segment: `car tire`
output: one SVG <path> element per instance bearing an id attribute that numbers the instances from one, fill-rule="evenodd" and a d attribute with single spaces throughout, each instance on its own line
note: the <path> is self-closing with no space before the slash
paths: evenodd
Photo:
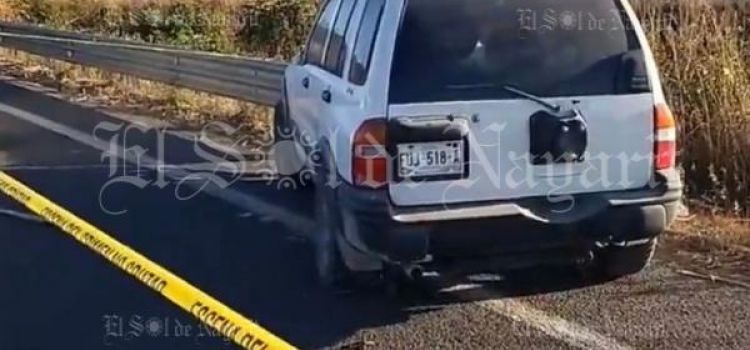
<path id="1" fill-rule="evenodd" d="M 336 205 L 334 190 L 328 186 L 327 178 L 330 167 L 325 163 L 318 167 L 315 185 L 315 208 L 316 228 L 313 238 L 316 271 L 320 284 L 329 288 L 346 288 L 351 274 L 343 260 L 339 247 L 338 237 L 340 237 L 342 228 L 341 220 Z"/>
<path id="2" fill-rule="evenodd" d="M 648 267 L 652 260 L 658 243 L 658 239 L 651 239 L 648 243 L 629 247 L 607 247 L 601 256 L 600 272 L 603 277 L 611 280 L 627 276 L 636 274 Z"/>

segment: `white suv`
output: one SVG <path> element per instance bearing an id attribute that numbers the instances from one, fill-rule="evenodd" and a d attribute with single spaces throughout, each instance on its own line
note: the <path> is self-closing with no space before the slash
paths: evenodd
<path id="1" fill-rule="evenodd" d="M 320 228 L 315 234 L 316 263 L 321 280 L 327 284 L 343 283 L 353 276 L 376 273 L 396 267 L 417 277 L 424 268 L 463 273 L 555 262 L 588 262 L 605 276 L 614 278 L 641 271 L 652 257 L 658 235 L 673 221 L 683 190 L 675 165 L 676 135 L 674 118 L 666 105 L 654 59 L 631 6 L 624 0 L 331 0 L 324 3 L 302 58 L 286 70 L 283 95 L 276 112 L 278 137 L 292 134 L 296 151 L 276 157 L 281 172 L 288 175 L 306 167 L 315 180 L 317 218 Z"/>

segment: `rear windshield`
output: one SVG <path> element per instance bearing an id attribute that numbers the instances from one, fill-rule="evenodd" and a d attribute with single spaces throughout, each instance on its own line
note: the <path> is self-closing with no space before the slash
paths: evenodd
<path id="1" fill-rule="evenodd" d="M 391 76 L 390 99 L 392 103 L 496 99 L 515 98 L 501 87 L 510 85 L 543 97 L 622 94 L 630 92 L 628 85 L 620 83 L 624 71 L 633 72 L 632 64 L 625 63 L 635 57 L 636 64 L 643 65 L 643 58 L 637 38 L 619 0 L 408 0 L 397 39 Z"/>

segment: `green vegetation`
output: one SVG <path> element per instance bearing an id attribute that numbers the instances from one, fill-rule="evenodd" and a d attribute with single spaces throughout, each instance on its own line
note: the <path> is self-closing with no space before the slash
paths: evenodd
<path id="1" fill-rule="evenodd" d="M 293 56 L 303 44 L 308 27 L 314 16 L 317 5 L 315 0 L 109 0 L 3 0 L 0 10 L 0 18 L 18 19 L 28 22 L 41 24 L 56 28 L 97 33 L 163 44 L 167 44 L 201 50 L 229 53 L 247 53 L 260 56 L 286 58 Z"/>

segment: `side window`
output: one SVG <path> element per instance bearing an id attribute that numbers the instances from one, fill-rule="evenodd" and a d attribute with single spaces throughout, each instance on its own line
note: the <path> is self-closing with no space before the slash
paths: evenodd
<path id="1" fill-rule="evenodd" d="M 366 5 L 355 44 L 351 60 L 351 66 L 349 74 L 349 80 L 355 84 L 362 85 L 366 82 L 375 41 L 380 24 L 384 9 L 385 0 L 369 0 Z"/>
<path id="2" fill-rule="evenodd" d="M 330 72 L 336 75 L 341 76 L 348 49 L 348 45 L 345 41 L 346 35 L 357 0 L 342 0 L 342 4 L 338 12 L 333 28 L 326 55 L 325 64 L 325 69 Z"/>
<path id="3" fill-rule="evenodd" d="M 334 17 L 335 16 L 337 0 L 329 0 L 326 4 L 319 17 L 316 25 L 311 35 L 308 45 L 305 58 L 305 63 L 322 66 L 324 57 L 324 52 L 327 38 L 328 38 Z"/>

